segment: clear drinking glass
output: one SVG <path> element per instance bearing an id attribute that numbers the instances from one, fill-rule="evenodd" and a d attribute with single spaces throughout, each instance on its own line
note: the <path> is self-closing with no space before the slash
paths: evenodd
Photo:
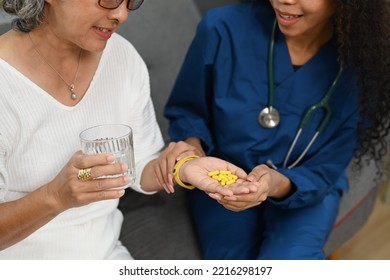
<path id="1" fill-rule="evenodd" d="M 81 148 L 83 153 L 89 155 L 104 153 L 111 153 L 115 158 L 115 162 L 125 162 L 128 166 L 128 171 L 124 173 L 110 176 L 101 176 L 104 177 L 117 177 L 126 175 L 130 177 L 130 181 L 127 185 L 119 188 L 126 188 L 135 183 L 135 163 L 134 156 L 133 137 L 132 128 L 126 125 L 120 124 L 105 124 L 88 128 L 80 133 Z"/>

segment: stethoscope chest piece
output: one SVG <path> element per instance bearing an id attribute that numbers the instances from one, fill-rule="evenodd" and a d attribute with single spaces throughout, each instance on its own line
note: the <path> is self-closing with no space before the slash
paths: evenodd
<path id="1" fill-rule="evenodd" d="M 261 126 L 265 128 L 275 128 L 273 127 L 279 126 L 278 125 L 280 121 L 280 116 L 278 111 L 274 108 L 270 106 L 268 107 L 266 107 L 259 113 L 258 120 Z"/>

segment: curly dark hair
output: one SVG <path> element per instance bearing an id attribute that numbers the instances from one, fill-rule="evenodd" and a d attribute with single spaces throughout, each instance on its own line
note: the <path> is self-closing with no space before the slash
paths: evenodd
<path id="1" fill-rule="evenodd" d="M 359 167 L 373 159 L 378 168 L 383 167 L 383 159 L 387 155 L 388 135 L 390 128 L 390 81 L 389 77 L 390 69 L 390 0 L 333 0 L 336 8 L 334 20 L 336 35 L 338 39 L 338 49 L 341 62 L 344 68 L 351 68 L 356 72 L 360 90 L 360 108 L 361 122 L 357 130 L 359 147 L 356 152 L 355 163 Z M 269 2 L 269 0 L 246 0 L 240 2 Z"/>
<path id="2" fill-rule="evenodd" d="M 367 156 L 367 160 L 374 159 L 378 164 L 387 153 L 388 138 L 387 138 L 390 128 L 390 81 L 389 77 L 390 69 L 390 1 L 386 0 L 334 0 L 336 5 L 335 25 L 339 43 L 339 49 L 340 57 L 344 67 L 351 67 L 356 71 L 359 85 L 361 90 L 360 101 L 360 110 L 362 121 L 358 129 L 359 148 L 356 153 L 357 162 L 361 163 L 363 156 Z"/>

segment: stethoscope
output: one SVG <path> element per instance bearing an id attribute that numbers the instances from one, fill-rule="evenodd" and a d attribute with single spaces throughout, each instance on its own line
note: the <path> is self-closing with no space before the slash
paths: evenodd
<path id="1" fill-rule="evenodd" d="M 296 166 L 302 159 L 313 144 L 321 131 L 325 128 L 329 121 L 331 116 L 331 109 L 329 105 L 329 101 L 333 95 L 343 71 L 341 66 L 336 77 L 328 91 L 321 101 L 311 106 L 307 111 L 299 126 L 297 133 L 288 151 L 283 164 L 283 168 L 286 168 L 290 169 Z M 274 78 L 274 49 L 276 29 L 277 22 L 275 21 L 272 30 L 271 40 L 269 46 L 268 65 L 269 87 L 269 95 L 268 106 L 266 107 L 259 113 L 258 120 L 261 126 L 265 128 L 274 128 L 280 124 L 280 115 L 278 111 L 274 106 L 274 97 L 275 93 Z M 291 154 L 295 147 L 300 137 L 303 130 L 310 121 L 314 112 L 319 109 L 323 109 L 325 113 L 315 133 L 302 153 L 292 164 L 288 165 Z M 276 170 L 277 168 L 270 158 L 266 163 Z"/>

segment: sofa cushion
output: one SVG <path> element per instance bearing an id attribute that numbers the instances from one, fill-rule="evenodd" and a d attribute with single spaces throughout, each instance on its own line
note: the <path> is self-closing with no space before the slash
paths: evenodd
<path id="1" fill-rule="evenodd" d="M 130 252 L 135 259 L 152 260 L 184 260 L 201 259 L 200 249 L 188 208 L 188 204 L 185 190 L 181 188 L 176 188 L 175 194 L 167 194 L 163 191 L 153 195 L 145 195 L 127 188 L 125 196 L 121 198 L 119 208 L 124 214 L 124 222 L 122 227 L 120 239 Z"/>

